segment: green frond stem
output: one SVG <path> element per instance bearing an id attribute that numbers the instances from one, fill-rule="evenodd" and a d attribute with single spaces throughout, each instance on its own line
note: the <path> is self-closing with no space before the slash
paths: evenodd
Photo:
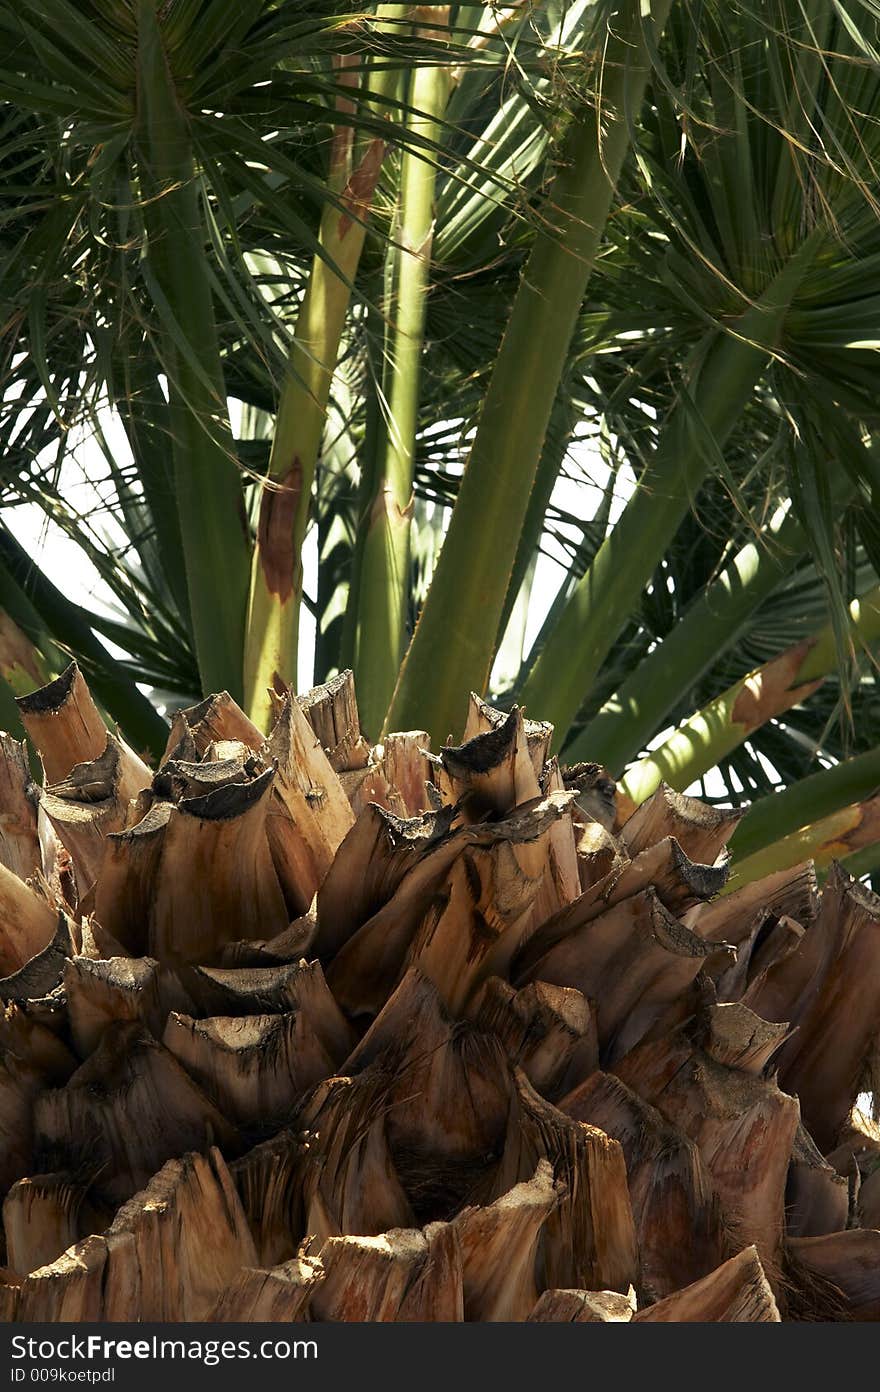
<path id="1" fill-rule="evenodd" d="M 742 547 L 723 571 L 691 605 L 661 642 L 640 662 L 620 688 L 564 749 L 567 762 L 598 758 L 615 778 L 665 724 L 669 715 L 718 656 L 734 644 L 746 621 L 793 569 L 808 549 L 808 540 L 798 518 L 782 504 L 756 539 Z M 840 470 L 835 477 L 836 503 L 841 507 L 854 490 L 848 476 Z"/>
<path id="2" fill-rule="evenodd" d="M 526 576 L 534 566 L 541 544 L 545 521 L 555 485 L 566 459 L 569 445 L 578 415 L 577 408 L 563 388 L 554 405 L 549 428 L 545 437 L 533 488 L 528 505 L 499 625 L 498 646 L 502 643 L 506 629 Z"/>
<path id="3" fill-rule="evenodd" d="M 842 857 L 841 862 L 842 866 L 849 874 L 858 879 L 865 875 L 872 874 L 880 870 L 880 838 L 860 849 Z"/>
<path id="4" fill-rule="evenodd" d="M 828 622 L 818 634 L 795 645 L 771 661 L 749 673 L 684 722 L 664 743 L 633 765 L 619 783 L 624 794 L 638 806 L 663 782 L 681 792 L 746 740 L 757 729 L 809 697 L 838 664 L 837 645 L 833 625 Z M 880 585 L 850 604 L 850 639 L 855 651 L 880 639 Z"/>
<path id="5" fill-rule="evenodd" d="M 15 698 L 18 693 L 15 686 L 9 682 L 0 669 L 0 731 L 11 735 L 20 741 L 25 738 L 25 732 L 20 720 Z M 32 772 L 35 777 L 39 776 L 39 769 L 34 758 L 31 764 Z M 4 642 L 0 633 L 0 645 Z"/>
<path id="6" fill-rule="evenodd" d="M 644 590 L 738 419 L 747 405 L 774 349 L 780 340 L 791 299 L 816 252 L 820 234 L 811 234 L 796 254 L 781 269 L 758 302 L 752 304 L 729 331 L 712 329 L 695 355 L 695 365 L 684 395 L 664 422 L 655 451 L 620 519 L 601 545 L 589 569 L 573 591 L 560 620 L 538 658 L 520 693 L 523 705 L 555 725 L 555 748 L 561 746 L 600 668 L 639 602 Z"/>
<path id="7" fill-rule="evenodd" d="M 384 457 L 374 479 L 368 514 L 361 519 L 363 550 L 356 591 L 349 598 L 357 607 L 354 660 L 361 716 L 366 730 L 378 734 L 389 706 L 405 646 L 409 606 L 414 463 L 419 401 L 420 369 L 424 338 L 433 231 L 436 163 L 407 147 L 401 161 L 399 214 L 390 255 L 393 261 L 389 374 L 388 413 L 384 426 Z M 414 134 L 436 141 L 450 86 L 449 74 L 441 66 L 416 68 L 410 85 L 408 129 Z"/>
<path id="8" fill-rule="evenodd" d="M 529 254 L 484 402 L 471 451 L 434 576 L 399 678 L 385 729 L 427 728 L 436 742 L 462 727 L 465 715 L 461 692 L 485 690 L 497 642 L 499 624 L 545 436 L 580 309 L 604 229 L 629 139 L 627 116 L 640 107 L 650 66 L 642 16 L 661 32 L 672 0 L 625 0 L 601 26 L 596 39 L 603 60 L 598 101 L 585 103 L 570 125 L 544 211 L 544 223 Z"/>
<path id="9" fill-rule="evenodd" d="M 7 611 L 0 608 L 0 729 L 22 739 L 23 733 L 14 698 L 45 684 L 53 674 L 43 656 Z"/>
<path id="10" fill-rule="evenodd" d="M 206 692 L 226 689 L 239 699 L 242 693 L 242 657 L 250 548 L 246 529 L 240 473 L 227 418 L 226 396 L 206 251 L 207 237 L 201 212 L 190 133 L 163 47 L 155 0 L 138 0 L 138 144 L 143 193 L 150 196 L 146 207 L 149 241 L 145 270 L 152 280 L 167 366 L 174 477 L 194 642 L 202 685 Z"/>
<path id="11" fill-rule="evenodd" d="M 826 871 L 833 860 L 842 860 L 851 873 L 864 873 L 878 864 L 880 840 L 880 796 L 841 808 L 776 840 L 751 856 L 734 861 L 731 876 L 722 892 L 726 894 L 764 876 L 813 860 L 818 872 Z"/>
<path id="12" fill-rule="evenodd" d="M 121 391 L 118 398 L 118 407 L 148 508 L 163 574 L 183 627 L 191 632 L 189 594 L 179 511 L 176 503 L 174 458 L 168 425 L 168 408 L 155 371 L 142 352 L 123 355 Z"/>
<path id="13" fill-rule="evenodd" d="M 22 675 L 23 686 L 7 672 L 2 673 L 17 695 L 29 692 L 60 674 L 75 655 L 84 671 L 96 700 L 111 722 L 117 723 L 129 744 L 146 757 L 157 758 L 163 753 L 168 737 L 168 725 L 116 659 L 112 657 L 91 629 L 86 612 L 66 597 L 41 572 L 11 533 L 0 528 L 0 584 L 5 610 L 26 639 L 32 656 Z"/>
<path id="14" fill-rule="evenodd" d="M 252 721 L 266 729 L 271 715 L 271 690 L 296 681 L 300 601 L 302 596 L 302 549 L 310 518 L 312 488 L 325 425 L 327 407 L 355 277 L 365 241 L 367 217 L 385 153 L 385 142 L 377 137 L 358 142 L 351 127 L 340 123 L 335 129 L 331 149 L 328 189 L 336 198 L 324 206 L 319 233 L 321 252 L 314 255 L 306 291 L 298 312 L 286 376 L 279 399 L 268 470 L 259 505 L 257 537 L 253 553 L 245 642 L 245 704 Z M 390 68 L 383 76 L 376 74 L 372 83 L 396 81 Z"/>
<path id="15" fill-rule="evenodd" d="M 752 856 L 778 840 L 799 830 L 803 822 L 805 807 L 814 821 L 832 816 L 844 808 L 880 793 L 880 750 L 872 749 L 863 754 L 844 759 L 752 804 L 737 827 L 729 846 L 735 862 Z"/>
<path id="16" fill-rule="evenodd" d="M 26 733 L 20 719 L 16 697 L 24 695 L 43 685 L 57 673 L 7 610 L 0 608 L 0 731 L 13 735 L 18 740 L 24 739 Z M 29 755 L 33 776 L 40 777 L 39 759 L 29 745 Z M 8 593 L 4 586 L 4 599 Z"/>

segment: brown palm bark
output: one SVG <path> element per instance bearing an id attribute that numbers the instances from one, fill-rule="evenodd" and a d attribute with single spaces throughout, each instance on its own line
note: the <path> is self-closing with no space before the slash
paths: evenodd
<path id="1" fill-rule="evenodd" d="M 23 701 L 24 722 L 46 769 L 45 787 L 34 788 L 25 750 L 6 738 L 0 749 L 0 1169 L 4 1232 L 0 1318 L 26 1320 L 515 1320 L 583 1322 L 880 1319 L 880 1128 L 856 1109 L 880 1056 L 880 901 L 836 868 L 820 894 L 811 866 L 796 867 L 722 897 L 735 814 L 662 789 L 628 816 L 600 763 L 565 769 L 550 754 L 551 727 L 472 699 L 463 741 L 432 754 L 421 731 L 389 736 L 376 748 L 362 735 L 350 673 L 300 698 L 281 692 L 267 739 L 224 692 L 176 715 L 163 763 L 150 771 L 105 728 L 78 670 Z"/>

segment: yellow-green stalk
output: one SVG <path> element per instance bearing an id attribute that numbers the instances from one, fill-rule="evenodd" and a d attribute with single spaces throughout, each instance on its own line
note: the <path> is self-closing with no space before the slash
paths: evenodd
<path id="1" fill-rule="evenodd" d="M 833 626 L 829 623 L 816 635 L 801 642 L 744 677 L 683 723 L 666 741 L 632 766 L 620 782 L 623 793 L 638 806 L 663 782 L 681 792 L 747 739 L 754 731 L 807 698 L 836 667 L 838 652 Z M 880 585 L 850 603 L 850 632 L 854 644 L 866 645 L 880 638 Z"/>
<path id="2" fill-rule="evenodd" d="M 376 473 L 369 514 L 360 521 L 365 529 L 357 595 L 358 608 L 354 656 L 360 711 L 366 731 L 378 734 L 389 705 L 406 642 L 415 445 L 418 420 L 420 365 L 423 348 L 434 219 L 436 165 L 433 158 L 408 146 L 401 159 L 399 208 L 390 255 L 393 261 L 389 346 L 387 416 L 384 429 L 382 462 Z M 445 67 L 424 65 L 414 71 L 408 95 L 407 128 L 411 135 L 435 142 L 450 90 L 450 74 Z M 420 25 L 423 36 L 438 40 L 448 33 L 449 6 L 433 6 L 429 24 Z"/>
<path id="3" fill-rule="evenodd" d="M 271 714 L 270 689 L 296 681 L 299 609 L 302 593 L 302 549 L 309 521 L 311 493 L 323 433 L 329 396 L 352 291 L 366 235 L 366 222 L 385 152 L 385 141 L 375 136 L 359 141 L 350 125 L 339 122 L 334 130 L 327 187 L 335 199 L 324 206 L 319 233 L 321 252 L 314 256 L 307 288 L 298 313 L 288 367 L 279 402 L 267 475 L 259 504 L 257 537 L 253 555 L 245 648 L 245 705 L 253 721 L 265 729 Z M 337 111 L 345 116 L 354 113 L 358 99 L 356 67 L 363 68 L 363 60 L 350 56 L 339 60 L 339 82 L 353 91 L 337 99 Z M 374 75 L 373 86 L 396 80 L 391 72 Z M 401 6 L 385 6 L 379 11 L 399 11 Z"/>
<path id="4" fill-rule="evenodd" d="M 863 873 L 877 865 L 880 839 L 880 796 L 842 808 L 779 839 L 750 856 L 734 862 L 731 876 L 723 892 L 728 893 L 774 872 L 790 868 L 812 859 L 819 872 L 828 868 L 833 860 L 853 861 L 847 867 L 851 873 Z"/>

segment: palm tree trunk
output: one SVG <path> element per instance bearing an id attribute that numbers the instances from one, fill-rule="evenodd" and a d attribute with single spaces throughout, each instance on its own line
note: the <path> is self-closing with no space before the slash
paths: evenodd
<path id="1" fill-rule="evenodd" d="M 0 1100 L 7 1123 L 0 1138 L 6 1265 L 0 1277 L 0 1315 L 22 1321 L 290 1318 L 326 1320 L 742 1321 L 880 1316 L 880 1245 L 876 1231 L 849 1232 L 848 1182 L 816 1148 L 854 1165 L 855 1097 L 874 1064 L 880 1015 L 877 903 L 836 870 L 819 895 L 803 865 L 718 899 L 728 871 L 721 854 L 738 816 L 662 789 L 619 827 L 612 846 L 585 843 L 574 792 L 563 789 L 545 725 L 471 701 L 468 740 L 430 762 L 432 810 L 406 820 L 371 803 L 354 819 L 334 767 L 359 738 L 350 676 L 300 702 L 288 693 L 268 742 L 226 693 L 177 714 L 169 751 L 156 773 L 93 754 L 103 730 L 81 679 L 66 691 L 64 759 L 84 757 L 33 806 L 21 750 L 11 749 L 0 785 L 0 826 L 24 808 L 23 838 L 12 849 L 26 868 L 37 851 L 36 817 L 47 812 L 70 841 L 77 868 L 97 877 L 74 914 L 0 862 Z M 47 767 L 59 756 L 54 685 L 28 695 L 32 734 Z M 311 907 L 290 924 L 290 895 Z M 109 811 L 128 826 L 102 837 Z M 395 763 L 409 786 L 412 759 Z"/>

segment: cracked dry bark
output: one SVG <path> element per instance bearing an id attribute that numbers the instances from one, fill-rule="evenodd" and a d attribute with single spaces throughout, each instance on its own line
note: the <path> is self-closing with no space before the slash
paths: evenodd
<path id="1" fill-rule="evenodd" d="M 50 785 L 31 786 L 21 746 L 7 739 L 0 781 L 0 1184 L 4 1197 L 0 1313 L 7 1320 L 516 1320 L 580 1322 L 880 1319 L 880 1129 L 855 1108 L 880 1058 L 880 901 L 837 868 L 820 894 L 810 865 L 790 868 L 722 896 L 736 816 L 663 788 L 616 824 L 601 766 L 566 770 L 549 756 L 551 728 L 473 700 L 463 741 L 432 756 L 422 733 L 409 732 L 377 752 L 362 738 L 351 674 L 301 697 L 279 692 L 268 739 L 225 692 L 179 714 L 159 769 L 132 763 L 104 728 L 70 721 L 52 687 L 30 697 L 30 711 L 61 710 L 60 725 L 33 723 Z M 388 806 L 363 797 L 366 768 Z"/>

